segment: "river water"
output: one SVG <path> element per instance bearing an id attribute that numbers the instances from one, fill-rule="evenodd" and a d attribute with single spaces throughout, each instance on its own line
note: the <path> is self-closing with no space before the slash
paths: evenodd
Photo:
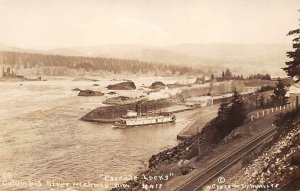
<path id="1" fill-rule="evenodd" d="M 9 191 L 14 190 L 107 190 L 106 186 L 114 186 L 116 182 L 125 182 L 123 181 L 110 181 L 109 176 L 125 178 L 136 174 L 147 167 L 147 161 L 153 155 L 164 149 L 169 148 L 177 144 L 176 136 L 192 119 L 193 111 L 185 112 L 177 114 L 177 120 L 175 124 L 169 124 L 154 126 L 136 127 L 125 129 L 115 129 L 109 124 L 102 124 L 80 121 L 79 118 L 96 107 L 101 106 L 101 102 L 108 97 L 77 97 L 78 92 L 70 91 L 74 88 L 93 89 L 108 92 L 104 87 L 112 82 L 105 78 L 99 82 L 81 81 L 73 81 L 68 78 L 56 79 L 46 81 L 14 82 L 0 82 L 0 178 L 1 182 L 0 189 Z M 138 95 L 144 93 L 141 91 L 118 92 L 120 93 Z M 99 185 L 79 185 L 79 183 L 94 183 Z M 101 86 L 91 86 L 98 82 Z M 141 81 L 136 84 L 142 85 Z"/>

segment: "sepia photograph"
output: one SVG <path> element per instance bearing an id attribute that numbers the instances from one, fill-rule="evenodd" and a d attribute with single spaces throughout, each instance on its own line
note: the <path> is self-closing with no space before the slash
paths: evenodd
<path id="1" fill-rule="evenodd" d="M 0 191 L 228 191 L 300 191 L 300 0 L 92 0 L 0 0 Z"/>

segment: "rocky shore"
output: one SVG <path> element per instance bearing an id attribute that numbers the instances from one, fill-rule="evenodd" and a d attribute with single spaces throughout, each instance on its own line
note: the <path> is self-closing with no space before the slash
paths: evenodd
<path id="1" fill-rule="evenodd" d="M 153 190 L 159 190 L 165 182 L 170 180 L 174 176 L 181 176 L 186 174 L 193 170 L 193 168 L 188 166 L 182 166 L 185 162 L 190 160 L 196 156 L 203 157 L 212 150 L 214 146 L 222 141 L 222 138 L 216 133 L 216 129 L 214 124 L 215 120 L 209 123 L 203 128 L 202 132 L 185 140 L 174 147 L 163 151 L 157 154 L 152 156 L 149 160 L 149 164 L 148 169 L 142 172 L 138 175 L 138 179 L 135 181 L 132 180 L 125 183 L 130 187 L 126 188 L 115 188 L 111 191 L 134 191 L 147 190 L 147 187 L 154 186 Z M 143 178 L 151 176 L 153 177 L 157 176 L 166 175 L 173 175 L 167 178 L 169 179 L 159 180 L 153 180 Z M 198 143 L 202 150 L 201 155 L 199 155 L 198 150 Z M 210 144 L 212 146 L 206 146 Z"/>

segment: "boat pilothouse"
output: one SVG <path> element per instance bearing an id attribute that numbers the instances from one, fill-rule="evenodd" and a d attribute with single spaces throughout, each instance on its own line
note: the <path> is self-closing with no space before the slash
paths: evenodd
<path id="1" fill-rule="evenodd" d="M 150 112 L 139 114 L 138 113 L 134 111 L 128 110 L 126 115 L 122 115 L 121 118 L 122 119 L 113 126 L 118 127 L 128 127 L 132 126 L 151 125 L 167 123 L 175 122 L 176 118 L 173 114 L 169 112 L 151 113 Z"/>

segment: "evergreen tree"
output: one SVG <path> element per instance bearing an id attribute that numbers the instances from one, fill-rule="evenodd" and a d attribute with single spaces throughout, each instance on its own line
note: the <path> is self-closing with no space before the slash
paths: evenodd
<path id="1" fill-rule="evenodd" d="M 292 40 L 293 44 L 293 51 L 288 51 L 287 53 L 287 57 L 288 57 L 292 60 L 287 62 L 286 63 L 286 67 L 282 69 L 287 73 L 287 75 L 291 77 L 297 82 L 299 82 L 300 80 L 300 28 L 298 29 L 297 29 L 289 31 L 287 35 L 293 35 L 296 37 Z"/>
<path id="2" fill-rule="evenodd" d="M 265 80 L 271 80 L 271 78 L 270 74 L 266 74 L 265 76 Z"/>
<path id="3" fill-rule="evenodd" d="M 246 115 L 244 103 L 242 96 L 236 90 L 233 92 L 233 96 L 231 102 L 232 105 L 229 114 L 229 120 L 232 124 L 233 128 L 237 126 L 241 125 L 246 117 Z"/>
<path id="4" fill-rule="evenodd" d="M 258 100 L 258 107 L 263 109 L 264 108 L 266 104 L 265 105 L 265 100 L 263 95 L 261 95 Z"/>
<path id="5" fill-rule="evenodd" d="M 231 71 L 227 68 L 225 72 L 225 79 L 230 80 L 232 76 L 232 75 Z"/>
<path id="6" fill-rule="evenodd" d="M 233 94 L 232 99 L 228 102 L 224 101 L 222 102 L 218 111 L 217 124 L 216 123 L 217 128 L 221 133 L 224 138 L 228 134 L 233 131 L 232 130 L 238 126 L 242 125 L 246 117 L 246 113 L 244 103 L 244 101 L 241 95 L 236 91 L 234 91 Z"/>
<path id="7" fill-rule="evenodd" d="M 214 74 L 211 74 L 211 81 L 213 81 L 215 79 Z"/>
<path id="8" fill-rule="evenodd" d="M 274 88 L 272 99 L 274 104 L 277 105 L 282 106 L 287 103 L 287 97 L 285 97 L 287 90 L 284 85 L 283 81 L 279 79 L 278 78 L 276 85 L 275 90 Z"/>
<path id="9" fill-rule="evenodd" d="M 219 109 L 218 110 L 218 120 L 225 121 L 227 120 L 228 113 L 230 109 L 229 104 L 229 102 L 223 101 L 222 102 Z"/>
<path id="10" fill-rule="evenodd" d="M 216 126 L 218 130 L 224 138 L 227 134 L 231 133 L 230 132 L 229 130 L 230 128 L 228 122 L 228 117 L 231 107 L 229 102 L 223 101 L 222 102 L 218 111 L 217 122 Z"/>

